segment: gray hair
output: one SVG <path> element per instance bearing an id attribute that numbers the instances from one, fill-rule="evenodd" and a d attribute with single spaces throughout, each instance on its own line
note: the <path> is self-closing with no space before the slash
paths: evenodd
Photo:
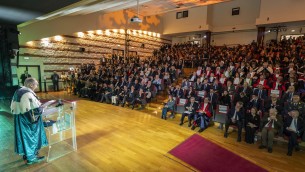
<path id="1" fill-rule="evenodd" d="M 35 78 L 29 77 L 28 79 L 27 77 L 24 83 L 24 86 L 29 88 L 31 85 L 38 84 L 37 80 Z"/>

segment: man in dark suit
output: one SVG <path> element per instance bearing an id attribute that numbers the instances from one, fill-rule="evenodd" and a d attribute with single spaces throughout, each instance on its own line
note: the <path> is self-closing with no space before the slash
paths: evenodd
<path id="1" fill-rule="evenodd" d="M 27 69 L 26 71 L 25 69 L 24 74 L 22 74 L 20 78 L 21 80 L 22 85 L 24 85 L 25 80 L 30 77 L 32 76 L 29 74 L 28 73 Z"/>
<path id="2" fill-rule="evenodd" d="M 180 98 L 184 97 L 184 92 L 180 87 L 180 85 L 176 85 L 176 89 L 174 91 L 174 97 Z"/>
<path id="3" fill-rule="evenodd" d="M 279 115 L 282 115 L 283 108 L 283 104 L 281 100 L 280 100 L 276 94 L 271 94 L 269 99 L 268 97 L 264 102 L 264 112 L 267 113 L 268 113 L 271 108 L 272 108 L 276 109 Z"/>
<path id="4" fill-rule="evenodd" d="M 211 104 L 213 109 L 217 109 L 216 108 L 218 101 L 218 95 L 216 94 L 214 89 L 212 88 L 210 88 L 210 90 L 209 95 L 208 93 L 206 97 L 209 98 Z"/>
<path id="5" fill-rule="evenodd" d="M 258 111 L 263 112 L 262 99 L 259 98 L 257 94 L 253 94 L 252 97 L 252 98 L 248 104 L 248 105 L 247 109 L 249 110 L 254 107 L 257 108 Z"/>
<path id="6" fill-rule="evenodd" d="M 51 78 L 53 85 L 53 91 L 59 91 L 59 81 L 60 77 L 59 76 L 56 72 L 55 70 L 51 76 Z"/>
<path id="7" fill-rule="evenodd" d="M 239 101 L 243 102 L 243 106 L 246 110 L 247 108 L 247 104 L 248 106 L 249 99 L 244 92 L 240 92 L 239 94 L 235 94 L 234 99 L 233 105 L 234 104 L 235 104 Z"/>
<path id="8" fill-rule="evenodd" d="M 298 110 L 301 115 L 302 119 L 303 118 L 305 117 L 305 106 L 304 102 L 301 102 L 300 100 L 300 96 L 298 95 L 293 95 L 292 101 L 287 103 L 284 108 L 284 115 L 285 117 L 289 115 L 292 110 Z"/>
<path id="9" fill-rule="evenodd" d="M 238 89 L 238 93 L 244 92 L 247 97 L 251 97 L 251 96 L 253 92 L 251 87 L 249 87 L 247 82 L 244 82 L 242 87 L 239 87 Z"/>
<path id="10" fill-rule="evenodd" d="M 218 79 L 215 79 L 212 85 L 211 84 L 211 88 L 213 88 L 215 93 L 218 93 L 220 96 L 222 93 L 222 85 L 220 84 Z"/>
<path id="11" fill-rule="evenodd" d="M 255 89 L 253 93 L 254 94 L 255 94 L 259 97 L 257 98 L 264 99 L 268 96 L 266 95 L 268 95 L 266 90 L 263 89 L 263 85 L 259 84 L 258 87 L 258 89 Z"/>
<path id="12" fill-rule="evenodd" d="M 238 127 L 238 136 L 237 141 L 240 142 L 241 142 L 241 138 L 243 122 L 245 117 L 244 111 L 242 107 L 243 107 L 243 102 L 237 102 L 234 108 L 230 109 L 227 114 L 227 117 L 225 125 L 225 130 L 224 137 L 227 138 L 228 136 L 228 129 L 230 125 L 234 125 Z"/>
<path id="13" fill-rule="evenodd" d="M 282 97 L 282 102 L 288 102 L 292 101 L 293 96 L 295 93 L 295 87 L 293 86 L 289 86 L 288 90 L 286 91 Z"/>
<path id="14" fill-rule="evenodd" d="M 262 137 L 262 143 L 259 147 L 259 149 L 263 149 L 267 147 L 269 153 L 272 153 L 273 141 L 275 134 L 276 134 L 280 131 L 283 126 L 283 124 L 280 116 L 277 115 L 277 113 L 276 109 L 270 109 L 269 112 L 269 116 L 267 116 L 266 114 L 261 123 L 262 123 L 261 127 L 262 129 L 262 133 L 261 131 Z"/>
<path id="15" fill-rule="evenodd" d="M 136 94 L 136 92 L 134 86 L 131 86 L 131 89 L 128 93 L 126 99 L 126 103 L 127 101 L 129 105 L 132 105 L 132 109 L 134 109 L 134 105 Z"/>
<path id="16" fill-rule="evenodd" d="M 284 126 L 284 132 L 289 138 L 288 147 L 288 151 L 287 155 L 290 156 L 292 156 L 293 148 L 295 148 L 295 151 L 300 151 L 299 145 L 297 139 L 297 137 L 301 136 L 304 130 L 304 125 L 303 120 L 300 116 L 299 118 L 299 111 L 295 110 L 294 110 L 290 112 L 290 116 L 287 117 Z"/>
<path id="17" fill-rule="evenodd" d="M 208 79 L 204 79 L 203 84 L 202 82 L 201 90 L 203 90 L 207 92 L 211 91 L 210 90 L 210 86 L 208 82 Z"/>
<path id="18" fill-rule="evenodd" d="M 181 121 L 179 125 L 183 125 L 185 116 L 188 116 L 188 127 L 192 126 L 191 125 L 191 122 L 194 117 L 195 114 L 199 107 L 198 103 L 196 101 L 195 103 L 195 98 L 193 97 L 191 97 L 190 102 L 188 102 L 185 106 L 185 110 L 187 110 L 183 113 L 182 114 L 181 120 L 179 121 Z"/>

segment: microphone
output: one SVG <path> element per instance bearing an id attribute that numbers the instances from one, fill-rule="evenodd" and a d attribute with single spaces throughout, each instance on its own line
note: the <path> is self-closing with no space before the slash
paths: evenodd
<path id="1" fill-rule="evenodd" d="M 64 105 L 61 99 L 58 99 L 57 104 L 55 107 L 58 107 Z"/>

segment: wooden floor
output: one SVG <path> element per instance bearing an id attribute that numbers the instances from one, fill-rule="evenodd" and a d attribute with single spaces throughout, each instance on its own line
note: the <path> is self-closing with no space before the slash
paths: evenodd
<path id="1" fill-rule="evenodd" d="M 30 166 L 24 165 L 19 156 L 7 151 L 0 152 L 0 171 L 62 171 L 66 172 L 71 171 L 139 171 L 173 171 L 178 172 L 183 171 L 195 171 L 197 170 L 169 155 L 168 152 L 183 141 L 195 133 L 198 129 L 193 131 L 185 125 L 179 127 L 179 115 L 174 119 L 164 120 L 160 119 L 160 108 L 162 102 L 152 103 L 148 109 L 142 111 L 119 107 L 90 101 L 81 99 L 77 103 L 77 112 L 76 120 L 78 151 L 69 154 L 63 157 L 48 163 L 37 164 Z M 300 172 L 305 170 L 305 156 L 304 152 L 300 152 L 294 153 L 292 157 L 286 156 L 287 144 L 278 144 L 274 145 L 274 152 L 271 154 L 265 150 L 258 150 L 259 143 L 250 145 L 244 142 L 240 143 L 236 143 L 236 138 L 237 132 L 231 133 L 227 139 L 223 137 L 223 131 L 217 129 L 217 126 L 213 126 L 204 131 L 201 135 L 219 145 L 245 158 L 270 171 L 287 171 Z M 48 94 L 40 94 L 40 97 L 48 99 L 52 96 L 70 99 L 77 99 L 62 93 L 50 93 Z"/>

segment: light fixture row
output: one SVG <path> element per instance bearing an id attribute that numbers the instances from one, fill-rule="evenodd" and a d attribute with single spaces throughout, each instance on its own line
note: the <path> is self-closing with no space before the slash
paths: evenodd
<path id="1" fill-rule="evenodd" d="M 92 36 L 94 36 L 94 34 L 100 35 L 104 34 L 108 36 L 112 35 L 111 34 L 111 32 L 116 33 L 125 34 L 126 31 L 123 29 L 114 29 L 110 30 L 108 29 L 104 31 L 100 30 L 92 31 L 86 31 L 87 35 Z M 128 28 L 127 33 L 129 34 L 138 35 L 143 36 L 141 35 L 146 35 L 160 38 L 160 34 L 158 33 L 146 31 L 138 30 L 129 30 Z M 48 45 L 51 39 L 52 38 L 42 38 L 41 41 L 42 44 L 47 45 Z M 54 41 L 62 41 L 63 39 L 63 37 L 59 35 L 53 37 Z M 83 32 L 77 32 L 77 36 L 80 37 L 85 37 L 85 33 Z M 32 45 L 35 43 L 32 41 L 27 42 L 28 45 Z"/>
<path id="2" fill-rule="evenodd" d="M 87 35 L 92 36 L 94 36 L 94 33 L 98 34 L 96 35 L 100 35 L 104 34 L 108 36 L 112 34 L 110 33 L 116 33 L 125 34 L 126 31 L 123 29 L 111 29 L 113 30 L 108 29 L 104 31 L 100 30 L 92 31 L 87 31 Z M 160 38 L 161 35 L 158 33 L 146 31 L 138 30 L 129 30 L 128 28 L 127 33 L 127 34 L 140 35 L 140 36 L 145 35 L 156 37 Z M 84 37 L 85 35 L 85 33 L 83 32 L 77 32 L 77 36 L 80 37 Z"/>

